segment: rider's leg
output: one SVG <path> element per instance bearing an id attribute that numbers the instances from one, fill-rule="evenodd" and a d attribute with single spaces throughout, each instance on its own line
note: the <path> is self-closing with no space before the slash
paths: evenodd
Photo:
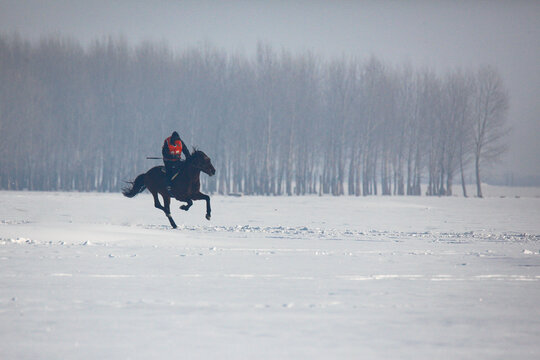
<path id="1" fill-rule="evenodd" d="M 171 179 L 175 172 L 174 171 L 174 166 L 175 164 L 171 161 L 165 161 L 165 166 L 166 172 L 165 176 L 166 180 L 166 189 L 171 197 L 174 197 L 172 191 L 172 181 Z"/>

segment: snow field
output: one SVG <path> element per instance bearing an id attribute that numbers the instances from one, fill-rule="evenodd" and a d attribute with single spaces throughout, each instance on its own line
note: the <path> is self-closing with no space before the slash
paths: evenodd
<path id="1" fill-rule="evenodd" d="M 212 222 L 204 220 L 204 202 L 195 202 L 189 212 L 180 211 L 175 203 L 172 214 L 180 228 L 171 230 L 163 213 L 153 208 L 151 197 L 145 193 L 131 200 L 115 194 L 0 192 L 0 359 L 184 358 L 189 359 L 397 358 L 401 359 L 512 358 L 537 359 L 540 353 L 540 197 L 495 197 L 483 199 L 407 197 L 212 197 Z"/>

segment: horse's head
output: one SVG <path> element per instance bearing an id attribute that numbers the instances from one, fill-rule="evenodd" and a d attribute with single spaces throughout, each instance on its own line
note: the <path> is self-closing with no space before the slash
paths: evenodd
<path id="1" fill-rule="evenodd" d="M 192 166 L 200 170 L 210 176 L 214 175 L 216 171 L 212 164 L 210 159 L 204 152 L 199 150 L 195 150 L 191 155 L 189 160 Z"/>

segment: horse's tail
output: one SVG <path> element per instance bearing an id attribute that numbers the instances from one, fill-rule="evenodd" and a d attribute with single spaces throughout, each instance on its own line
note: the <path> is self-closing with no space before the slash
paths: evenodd
<path id="1" fill-rule="evenodd" d="M 132 185 L 124 187 L 122 190 L 123 195 L 129 198 L 132 198 L 146 189 L 146 186 L 144 182 L 144 178 L 145 174 L 142 174 L 136 177 L 135 181 L 131 182 L 127 182 Z"/>

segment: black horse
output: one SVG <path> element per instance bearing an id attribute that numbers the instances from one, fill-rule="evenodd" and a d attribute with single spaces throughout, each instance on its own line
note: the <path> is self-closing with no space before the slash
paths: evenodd
<path id="1" fill-rule="evenodd" d="M 173 178 L 172 183 L 172 192 L 177 200 L 188 203 L 179 207 L 187 212 L 192 205 L 194 200 L 206 200 L 206 219 L 210 220 L 211 216 L 210 197 L 200 192 L 200 172 L 202 171 L 212 177 L 215 173 L 215 169 L 212 164 L 210 158 L 203 152 L 199 150 L 195 150 L 191 156 L 186 161 L 180 162 L 179 171 Z M 147 172 L 136 177 L 135 181 L 129 183 L 132 185 L 122 189 L 123 195 L 130 198 L 147 189 L 152 193 L 155 207 L 162 210 L 168 218 L 170 223 L 173 228 L 177 227 L 170 213 L 170 202 L 171 198 L 166 188 L 166 184 L 165 171 L 163 166 L 156 166 Z M 164 205 L 162 206 L 158 198 L 158 193 L 162 195 Z"/>

